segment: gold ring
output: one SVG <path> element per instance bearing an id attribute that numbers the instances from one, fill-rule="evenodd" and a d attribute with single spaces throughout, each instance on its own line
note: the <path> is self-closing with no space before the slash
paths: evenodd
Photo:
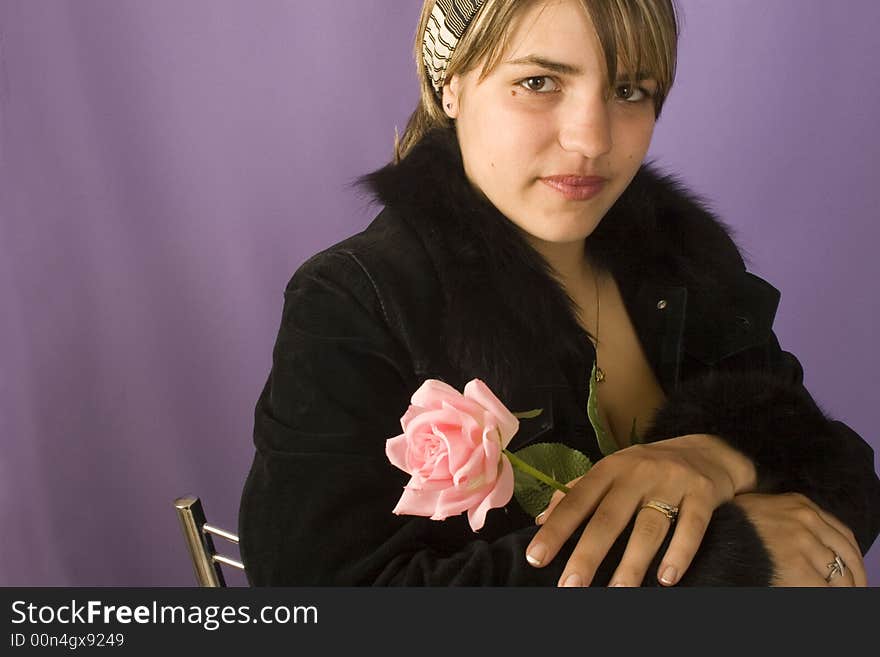
<path id="1" fill-rule="evenodd" d="M 664 514 L 670 522 L 675 522 L 679 513 L 679 507 L 656 500 L 650 500 L 642 505 L 641 509 L 650 508 L 658 511 Z"/>
<path id="2" fill-rule="evenodd" d="M 829 574 L 825 577 L 825 581 L 829 582 L 836 576 L 842 576 L 846 570 L 846 566 L 841 557 L 833 550 L 834 556 L 834 561 L 827 564 L 827 568 L 829 568 Z"/>

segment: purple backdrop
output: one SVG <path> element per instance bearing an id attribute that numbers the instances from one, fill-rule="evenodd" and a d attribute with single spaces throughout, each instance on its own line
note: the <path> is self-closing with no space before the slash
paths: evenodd
<path id="1" fill-rule="evenodd" d="M 171 501 L 189 491 L 203 496 L 210 521 L 234 529 L 240 492 L 250 462 L 253 407 L 269 368 L 285 283 L 306 256 L 364 227 L 376 211 L 346 187 L 352 178 L 389 160 L 395 126 L 402 128 L 416 100 L 416 79 L 410 53 L 420 0 L 337 0 L 333 2 L 206 0 L 0 0 L 0 523 L 0 585 L 190 585 L 194 581 Z M 781 340 L 804 364 L 808 386 L 825 410 L 843 419 L 880 449 L 878 360 L 870 349 L 880 325 L 880 305 L 869 281 L 880 278 L 874 247 L 880 237 L 875 163 L 880 160 L 876 115 L 880 86 L 872 84 L 880 6 L 875 0 L 712 0 L 680 0 L 684 22 L 678 81 L 657 129 L 651 155 L 704 196 L 736 230 L 755 271 L 784 291 L 776 325 Z M 880 547 L 867 555 L 870 583 L 880 586 Z"/>

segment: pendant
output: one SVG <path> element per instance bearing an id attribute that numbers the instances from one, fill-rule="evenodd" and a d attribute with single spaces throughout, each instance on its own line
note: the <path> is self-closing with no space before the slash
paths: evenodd
<path id="1" fill-rule="evenodd" d="M 604 372 L 601 368 L 597 366 L 596 368 L 596 372 L 595 379 L 597 383 L 601 383 L 605 380 L 605 376 Z"/>

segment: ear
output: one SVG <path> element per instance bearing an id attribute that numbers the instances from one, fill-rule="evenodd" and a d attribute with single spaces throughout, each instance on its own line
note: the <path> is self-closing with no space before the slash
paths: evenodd
<path id="1" fill-rule="evenodd" d="M 443 111 L 452 119 L 458 118 L 459 111 L 459 107 L 461 100 L 461 79 L 458 74 L 454 74 L 451 78 L 447 79 L 442 89 L 442 101 Z"/>

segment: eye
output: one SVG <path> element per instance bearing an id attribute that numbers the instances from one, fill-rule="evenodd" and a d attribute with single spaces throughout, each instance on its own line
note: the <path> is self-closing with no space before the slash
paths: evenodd
<path id="1" fill-rule="evenodd" d="M 546 89 L 548 81 L 555 85 L 555 81 L 549 76 L 533 76 L 516 83 L 527 91 L 534 94 L 547 94 L 556 90 L 547 91 Z"/>
<path id="2" fill-rule="evenodd" d="M 624 83 L 617 86 L 618 97 L 623 98 L 626 102 L 635 104 L 649 100 L 652 98 L 651 92 L 644 87 L 637 86 L 633 83 Z M 625 90 L 623 94 L 620 94 L 621 90 Z M 635 95 L 635 99 L 633 99 L 633 95 Z"/>

